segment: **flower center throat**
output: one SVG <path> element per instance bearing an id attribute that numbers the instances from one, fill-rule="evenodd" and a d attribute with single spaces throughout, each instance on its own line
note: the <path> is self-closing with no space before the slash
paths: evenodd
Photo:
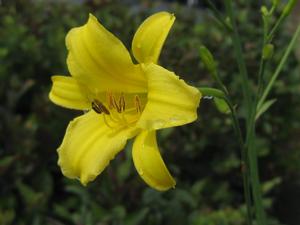
<path id="1" fill-rule="evenodd" d="M 113 92 L 107 92 L 106 95 L 106 102 L 98 100 L 99 99 L 93 99 L 92 104 L 91 102 L 91 107 L 95 112 L 99 114 L 103 114 L 103 118 L 106 125 L 112 128 L 113 128 L 117 125 L 121 125 L 120 124 L 128 126 L 135 123 L 138 119 L 142 111 L 142 104 L 139 95 L 133 95 L 133 98 L 130 104 L 126 104 L 126 101 L 123 93 L 120 94 L 118 98 L 114 97 L 116 96 L 111 93 Z M 108 121 L 106 117 L 110 117 L 110 124 Z"/>

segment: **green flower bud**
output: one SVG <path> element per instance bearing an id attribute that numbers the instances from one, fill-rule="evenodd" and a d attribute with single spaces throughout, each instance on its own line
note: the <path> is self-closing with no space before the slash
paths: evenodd
<path id="1" fill-rule="evenodd" d="M 230 113 L 230 109 L 228 105 L 224 99 L 218 98 L 216 97 L 213 99 L 216 106 L 219 112 L 226 114 L 229 114 Z"/>
<path id="2" fill-rule="evenodd" d="M 274 45 L 272 44 L 268 44 L 264 46 L 263 53 L 263 59 L 265 60 L 269 59 L 273 56 L 274 50 Z"/>
<path id="3" fill-rule="evenodd" d="M 200 87 L 198 88 L 200 92 L 201 92 L 203 96 L 212 96 L 217 98 L 224 99 L 226 97 L 223 91 L 220 90 L 215 88 L 205 87 Z"/>
<path id="4" fill-rule="evenodd" d="M 208 70 L 209 72 L 214 73 L 215 73 L 216 69 L 216 64 L 214 60 L 213 56 L 209 50 L 204 46 L 201 46 L 199 50 L 200 56 L 201 59 L 204 64 Z"/>
<path id="5" fill-rule="evenodd" d="M 265 17 L 269 16 L 269 12 L 266 6 L 262 6 L 261 8 L 261 12 L 264 17 Z"/>

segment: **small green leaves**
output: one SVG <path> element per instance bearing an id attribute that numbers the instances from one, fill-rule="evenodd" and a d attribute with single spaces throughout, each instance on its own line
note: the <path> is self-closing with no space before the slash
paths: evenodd
<path id="1" fill-rule="evenodd" d="M 266 60 L 270 59 L 273 55 L 274 51 L 274 45 L 272 44 L 268 44 L 264 46 L 263 51 L 263 59 Z"/>
<path id="2" fill-rule="evenodd" d="M 264 194 L 266 194 L 270 192 L 271 191 L 282 182 L 282 178 L 280 177 L 276 177 L 272 179 L 265 182 L 264 183 L 262 186 L 262 190 Z"/>
<path id="3" fill-rule="evenodd" d="M 255 120 L 256 120 L 265 112 L 277 101 L 276 99 L 273 99 L 269 100 L 263 103 L 263 104 L 259 109 L 258 107 L 256 115 Z"/>

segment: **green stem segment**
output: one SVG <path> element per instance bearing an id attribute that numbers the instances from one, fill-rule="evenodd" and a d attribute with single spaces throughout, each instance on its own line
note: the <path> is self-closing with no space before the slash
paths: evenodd
<path id="1" fill-rule="evenodd" d="M 255 210 L 256 220 L 259 225 L 266 225 L 266 217 L 263 205 L 261 188 L 259 176 L 257 157 L 257 151 L 255 143 L 255 122 L 256 108 L 256 104 L 253 105 L 255 106 L 251 108 L 250 113 L 250 125 L 247 130 L 246 143 L 248 162 L 249 163 L 250 177 L 252 190 L 252 194 L 254 202 Z"/>
<path id="2" fill-rule="evenodd" d="M 223 25 L 231 35 L 232 40 L 241 78 L 241 84 L 243 92 L 245 108 L 247 113 L 246 122 L 246 132 L 245 143 L 241 130 L 237 114 L 230 99 L 228 91 L 221 81 L 212 56 L 208 50 L 204 48 L 200 49 L 200 54 L 208 66 L 213 78 L 221 90 L 210 88 L 198 88 L 203 94 L 223 99 L 227 104 L 230 110 L 234 129 L 238 138 L 241 150 L 242 166 L 245 199 L 247 206 L 247 221 L 248 225 L 252 225 L 252 197 L 254 201 L 256 223 L 259 225 L 266 225 L 266 216 L 264 211 L 258 167 L 257 154 L 255 143 L 256 136 L 255 125 L 255 120 L 257 112 L 259 112 L 265 101 L 272 87 L 288 58 L 300 34 L 300 24 L 294 35 L 279 64 L 265 89 L 264 90 L 263 79 L 267 60 L 271 58 L 273 47 L 270 43 L 279 27 L 295 5 L 296 0 L 289 0 L 283 12 L 269 34 L 269 19 L 268 14 L 263 14 L 264 24 L 263 48 L 258 75 L 258 92 L 253 99 L 248 77 L 248 73 L 245 62 L 243 57 L 242 46 L 237 27 L 232 0 L 225 0 L 225 5 L 228 16 L 230 20 L 230 24 L 224 20 L 223 16 L 215 7 L 211 0 L 207 0 L 219 22 Z M 275 5 L 271 10 L 271 15 L 274 10 Z"/>
<path id="3" fill-rule="evenodd" d="M 211 11 L 212 9 L 212 12 L 219 23 L 223 25 L 224 29 L 225 28 L 227 29 L 225 30 L 232 31 L 232 27 L 229 26 L 224 19 L 222 15 L 215 6 L 213 2 L 211 0 L 207 0 L 208 6 L 209 4 Z"/>
<path id="4" fill-rule="evenodd" d="M 222 79 L 217 79 L 217 81 L 216 82 L 221 90 L 213 88 L 202 87 L 198 88 L 203 95 L 208 96 L 212 96 L 214 97 L 223 99 L 227 104 L 229 108 L 231 113 L 230 113 L 233 124 L 233 127 L 239 143 L 241 150 L 241 167 L 243 178 L 244 195 L 247 207 L 247 221 L 248 225 L 252 225 L 252 217 L 251 208 L 252 204 L 251 197 L 251 193 L 249 177 L 249 173 L 247 163 L 247 153 L 246 151 L 242 133 L 239 122 L 237 114 L 235 108 L 232 103 L 228 94 L 227 90 L 221 80 Z M 215 75 L 219 78 L 218 72 L 216 71 Z"/>
<path id="5" fill-rule="evenodd" d="M 259 99 L 257 107 L 258 110 L 257 111 L 261 108 L 267 97 L 276 80 L 278 76 L 282 70 L 287 60 L 297 41 L 300 34 L 300 24 L 297 28 L 297 29 L 293 36 L 291 41 L 288 46 L 279 64 L 271 78 L 269 82 L 264 90 L 261 98 Z"/>
<path id="6" fill-rule="evenodd" d="M 278 29 L 285 19 L 286 18 L 287 18 L 291 11 L 292 11 L 298 0 L 289 0 L 287 4 L 285 6 L 279 18 L 275 24 L 273 28 L 269 34 L 267 40 L 269 43 L 273 39 L 274 35 Z"/>
<path id="7" fill-rule="evenodd" d="M 248 80 L 248 74 L 246 66 L 243 55 L 242 50 L 241 40 L 240 40 L 236 22 L 235 16 L 233 12 L 232 0 L 225 0 L 225 4 L 226 10 L 233 28 L 233 32 L 231 33 L 233 44 L 238 65 L 242 81 L 242 85 L 244 100 L 245 98 L 246 111 L 250 111 L 249 110 L 251 106 L 251 98 L 250 94 L 251 94 L 250 86 Z M 247 119 L 247 127 L 249 124 L 249 116 Z"/>
<path id="8" fill-rule="evenodd" d="M 228 106 L 229 106 L 231 112 L 231 116 L 233 123 L 233 127 L 238 138 L 241 150 L 241 168 L 243 177 L 244 197 L 246 202 L 247 208 L 247 223 L 248 225 L 252 225 L 252 217 L 251 208 L 252 204 L 251 195 L 251 188 L 249 178 L 249 173 L 248 158 L 247 153 L 243 139 L 242 133 L 240 127 L 237 114 L 235 109 L 229 98 L 225 98 L 224 100 L 226 101 Z"/>
<path id="9" fill-rule="evenodd" d="M 246 138 L 246 142 L 244 147 L 242 150 L 247 157 L 246 164 L 246 169 L 249 170 L 250 174 L 252 193 L 254 201 L 255 209 L 256 220 L 259 225 L 266 225 L 265 213 L 263 208 L 259 177 L 257 165 L 257 156 L 255 146 L 255 124 L 256 104 L 256 100 L 251 98 L 251 91 L 249 82 L 248 77 L 246 65 L 243 57 L 241 41 L 240 40 L 235 18 L 232 4 L 232 0 L 225 0 L 225 4 L 227 12 L 232 24 L 233 28 L 233 33 L 231 34 L 237 61 L 240 73 L 242 80 L 243 93 L 245 100 L 245 107 L 247 112 L 248 112 L 246 120 L 246 131 L 247 129 Z M 260 73 L 263 73 L 264 61 L 260 64 L 262 65 Z M 252 221 L 248 220 L 248 224 L 252 224 Z M 248 206 L 248 212 L 252 208 Z M 262 74 L 259 75 L 262 76 Z"/>

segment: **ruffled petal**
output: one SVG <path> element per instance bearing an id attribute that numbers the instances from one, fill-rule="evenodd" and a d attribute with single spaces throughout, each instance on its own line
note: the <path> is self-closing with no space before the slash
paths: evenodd
<path id="1" fill-rule="evenodd" d="M 140 26 L 134 36 L 132 44 L 132 48 L 133 54 L 137 61 L 141 63 L 146 63 L 150 62 L 157 63 L 162 47 L 169 32 L 175 20 L 175 16 L 167 12 L 159 12 L 147 18 Z"/>
<path id="2" fill-rule="evenodd" d="M 103 114 L 98 114 L 93 111 L 91 111 L 79 117 L 78 117 L 71 121 L 68 127 L 63 141 L 61 145 L 58 149 L 59 158 L 58 163 L 64 175 L 69 178 L 78 178 L 81 182 L 84 185 L 93 180 L 100 174 L 119 151 L 123 149 L 126 143 L 127 139 L 131 138 L 137 134 L 137 128 L 132 128 L 118 127 L 112 128 L 108 126 L 114 126 L 109 119 L 109 117 L 103 119 Z"/>
<path id="3" fill-rule="evenodd" d="M 142 131 L 136 138 L 134 142 L 133 147 L 132 153 L 133 157 L 134 165 L 142 179 L 150 186 L 155 189 L 160 191 L 164 191 L 172 187 L 175 187 L 176 183 L 172 176 L 170 174 L 162 158 L 158 149 L 156 138 L 156 131 Z"/>
<path id="4" fill-rule="evenodd" d="M 102 26 L 93 15 L 90 14 L 88 22 L 83 26 L 71 29 L 67 35 L 66 40 L 66 44 L 69 51 L 67 62 L 69 70 L 72 76 L 84 83 L 89 87 L 93 88 L 97 91 L 105 91 L 109 90 L 113 91 L 134 92 L 144 92 L 146 85 L 145 78 L 142 73 L 139 66 L 134 65 L 132 61 L 129 53 L 120 40 Z"/>
<path id="5" fill-rule="evenodd" d="M 157 65 L 151 63 L 143 66 L 148 80 L 148 100 L 137 124 L 137 126 L 148 130 L 165 128 L 187 124 L 197 119 L 197 109 L 200 103 L 201 93 L 195 88 L 186 84 L 185 82 L 173 73 Z"/>
<path id="6" fill-rule="evenodd" d="M 74 79 L 74 78 L 66 76 L 52 76 L 51 79 L 53 83 L 51 90 L 49 94 L 49 97 L 52 102 L 63 107 L 69 108 L 72 109 L 85 110 L 90 108 L 91 104 L 87 97 L 87 91 L 85 87 Z"/>

